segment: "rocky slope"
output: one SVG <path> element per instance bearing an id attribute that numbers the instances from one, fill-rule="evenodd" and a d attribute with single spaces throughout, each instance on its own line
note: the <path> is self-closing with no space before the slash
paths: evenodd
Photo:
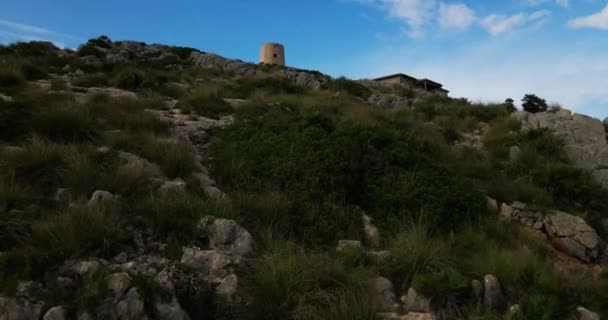
<path id="1" fill-rule="evenodd" d="M 101 36 L 71 52 L 43 43 L 18 44 L 1 48 L 0 83 L 0 240 L 0 320 L 139 319 L 600 319 L 608 293 L 605 265 L 608 254 L 605 240 L 607 171 L 608 157 L 605 126 L 598 120 L 561 110 L 541 113 L 510 112 L 502 105 L 482 106 L 363 81 L 333 79 L 318 72 L 253 64 L 191 49 L 126 41 L 116 42 Z"/>

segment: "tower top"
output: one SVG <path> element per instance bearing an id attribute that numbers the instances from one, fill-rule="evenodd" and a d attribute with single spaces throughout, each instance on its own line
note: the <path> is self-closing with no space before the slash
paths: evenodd
<path id="1" fill-rule="evenodd" d="M 277 43 L 270 42 L 262 45 L 261 49 L 260 58 L 260 64 L 272 64 L 276 65 L 285 66 L 285 56 L 284 45 Z"/>

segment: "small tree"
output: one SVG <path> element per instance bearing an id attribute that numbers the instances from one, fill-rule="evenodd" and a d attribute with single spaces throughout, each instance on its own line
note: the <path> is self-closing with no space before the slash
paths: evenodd
<path id="1" fill-rule="evenodd" d="M 507 111 L 511 113 L 517 110 L 514 104 L 514 100 L 511 98 L 507 98 L 504 103 L 504 105 Z"/>
<path id="2" fill-rule="evenodd" d="M 522 100 L 522 106 L 525 112 L 526 111 L 532 113 L 543 112 L 547 110 L 548 106 L 545 100 L 533 94 L 526 94 Z"/>

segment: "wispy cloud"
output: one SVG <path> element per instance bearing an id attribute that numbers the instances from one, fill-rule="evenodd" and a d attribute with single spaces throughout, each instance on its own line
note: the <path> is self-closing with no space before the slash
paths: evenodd
<path id="1" fill-rule="evenodd" d="M 594 28 L 604 30 L 608 30 L 608 4 L 604 9 L 597 13 L 586 16 L 583 16 L 569 21 L 569 26 L 575 28 Z"/>
<path id="2" fill-rule="evenodd" d="M 423 38 L 428 31 L 436 29 L 462 31 L 469 29 L 473 25 L 479 26 L 493 36 L 508 32 L 534 22 L 538 27 L 550 16 L 551 10 L 541 10 L 530 13 L 519 13 L 511 15 L 497 14 L 491 14 L 484 17 L 478 17 L 474 10 L 465 4 L 461 3 L 449 3 L 433 0 L 354 0 L 369 5 L 375 5 L 387 12 L 390 17 L 401 19 L 405 25 L 405 33 L 413 38 Z M 561 4 L 565 0 L 558 0 Z"/>
<path id="3" fill-rule="evenodd" d="M 541 10 L 528 14 L 520 13 L 510 16 L 499 15 L 495 14 L 487 16 L 480 21 L 481 26 L 488 32 L 494 36 L 510 31 L 520 26 L 530 23 L 543 23 L 545 19 L 551 15 L 551 11 L 547 10 Z"/>
<path id="4" fill-rule="evenodd" d="M 554 3 L 564 8 L 569 7 L 569 0 L 524 0 L 526 5 L 531 6 L 537 6 L 542 5 L 548 3 Z"/>
<path id="5" fill-rule="evenodd" d="M 77 40 L 78 38 L 72 35 L 59 32 L 42 27 L 36 26 L 0 19 L 0 41 L 10 42 L 15 41 L 33 41 L 44 40 L 53 42 L 59 46 L 65 47 L 64 42 L 72 40 Z"/>

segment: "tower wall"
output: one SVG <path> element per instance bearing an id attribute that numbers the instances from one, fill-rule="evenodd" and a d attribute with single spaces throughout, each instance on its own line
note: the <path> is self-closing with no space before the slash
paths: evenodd
<path id="1" fill-rule="evenodd" d="M 283 45 L 276 43 L 267 43 L 262 45 L 261 49 L 260 58 L 260 63 L 267 64 L 273 64 L 283 66 L 285 66 L 285 54 Z"/>

